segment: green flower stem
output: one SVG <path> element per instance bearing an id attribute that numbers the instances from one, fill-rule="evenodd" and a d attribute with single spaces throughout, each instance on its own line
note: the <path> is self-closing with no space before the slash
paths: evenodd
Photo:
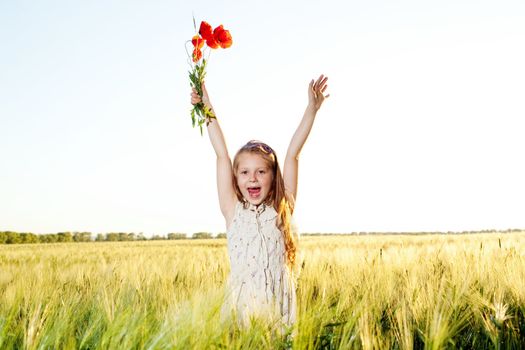
<path id="1" fill-rule="evenodd" d="M 200 127 L 201 137 L 203 134 L 203 126 L 204 124 L 208 125 L 211 118 L 216 118 L 216 117 L 212 110 L 202 102 L 195 104 L 191 111 L 192 125 L 194 128 L 196 124 Z M 195 89 L 201 98 L 203 97 L 202 85 L 206 74 L 205 70 L 207 61 L 203 59 L 201 64 L 197 63 L 189 73 L 190 83 L 191 87 Z"/>

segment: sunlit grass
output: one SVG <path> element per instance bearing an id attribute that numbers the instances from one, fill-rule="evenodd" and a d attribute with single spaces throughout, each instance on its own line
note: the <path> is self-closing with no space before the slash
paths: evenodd
<path id="1" fill-rule="evenodd" d="M 328 348 L 361 349 L 523 348 L 525 341 L 525 233 L 503 234 L 400 236 L 353 236 L 305 237 L 301 242 L 302 269 L 298 284 L 298 321 L 293 339 L 285 337 L 257 321 L 251 329 L 239 329 L 234 322 L 221 318 L 222 287 L 229 269 L 225 240 L 208 240 L 0 245 L 0 348 L 164 349 L 209 348 L 247 349 L 294 347 L 298 349 Z"/>

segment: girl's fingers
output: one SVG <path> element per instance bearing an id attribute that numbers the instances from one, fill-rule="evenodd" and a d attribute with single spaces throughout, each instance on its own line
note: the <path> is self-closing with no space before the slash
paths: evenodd
<path id="1" fill-rule="evenodd" d="M 324 87 L 328 79 L 328 77 L 323 76 L 325 75 L 320 75 L 316 82 L 315 82 L 314 86 L 314 90 L 317 91 L 321 91 Z"/>
<path id="2" fill-rule="evenodd" d="M 326 77 L 320 82 L 319 87 L 320 89 L 324 87 L 322 86 L 325 86 L 327 82 L 328 78 Z"/>
<path id="3" fill-rule="evenodd" d="M 191 94 L 191 104 L 196 104 L 201 102 L 201 97 L 200 97 L 195 89 L 191 89 L 194 91 Z"/>
<path id="4" fill-rule="evenodd" d="M 331 94 L 324 95 L 324 92 L 327 90 L 328 86 L 327 84 L 328 78 L 322 74 L 317 78 L 317 80 L 312 79 L 309 84 L 310 88 L 313 92 L 316 99 L 320 97 L 323 97 L 324 99 L 328 98 Z"/>
<path id="5" fill-rule="evenodd" d="M 325 79 L 324 75 L 320 75 L 316 82 L 316 86 L 319 88 L 322 84 L 324 79 Z"/>

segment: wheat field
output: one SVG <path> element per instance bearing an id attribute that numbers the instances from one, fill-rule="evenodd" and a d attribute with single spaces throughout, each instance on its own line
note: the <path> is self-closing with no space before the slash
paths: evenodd
<path id="1" fill-rule="evenodd" d="M 221 321 L 220 310 L 223 284 L 229 270 L 225 239 L 201 240 L 0 245 L 0 349 L 277 349 L 281 348 L 306 349 L 502 349 L 525 348 L 525 232 L 512 233 L 453 235 L 374 235 L 303 237 L 300 244 L 302 269 L 298 282 L 298 321 L 293 337 L 284 337 L 260 322 L 254 322 L 251 328 L 239 329 L 235 322 Z"/>

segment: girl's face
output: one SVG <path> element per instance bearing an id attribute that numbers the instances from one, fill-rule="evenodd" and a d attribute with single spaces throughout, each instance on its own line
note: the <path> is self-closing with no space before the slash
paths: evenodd
<path id="1" fill-rule="evenodd" d="M 263 157 L 257 154 L 248 152 L 244 152 L 238 155 L 238 165 L 236 174 L 237 184 L 243 197 L 250 203 L 254 205 L 259 205 L 265 200 L 271 189 L 273 181 L 273 174 L 271 169 Z"/>

